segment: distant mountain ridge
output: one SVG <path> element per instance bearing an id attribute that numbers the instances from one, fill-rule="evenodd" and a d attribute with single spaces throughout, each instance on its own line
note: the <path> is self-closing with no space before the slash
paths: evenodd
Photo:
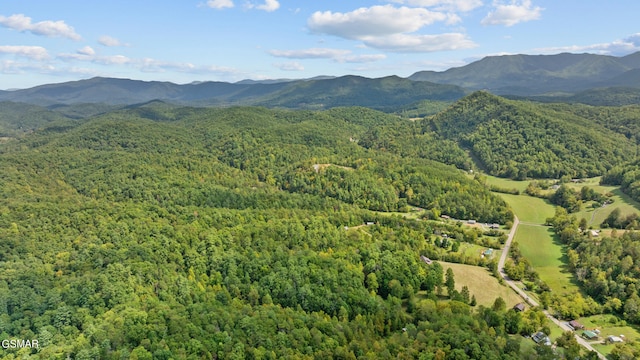
<path id="1" fill-rule="evenodd" d="M 135 80 L 97 77 L 85 80 L 43 85 L 27 89 L 0 92 L 0 101 L 22 102 L 47 107 L 63 104 L 98 103 L 110 105 L 132 105 L 158 100 L 181 105 L 200 106 L 221 106 L 244 105 L 314 109 L 325 109 L 340 106 L 362 106 L 382 110 L 430 100 L 453 102 L 476 90 L 485 90 L 497 95 L 536 97 L 556 97 L 561 101 L 579 93 L 599 88 L 612 105 L 627 104 L 635 98 L 634 90 L 640 90 L 640 51 L 623 57 L 591 54 L 521 55 L 490 56 L 461 67 L 453 68 L 442 72 L 428 71 L 417 72 L 407 78 L 392 76 L 373 78 L 350 75 L 338 77 L 322 76 L 306 79 L 243 80 L 235 83 L 212 81 L 194 82 L 182 85 L 169 82 Z M 629 89 L 623 95 L 619 88 Z"/>
<path id="2" fill-rule="evenodd" d="M 322 77 L 304 80 L 251 82 L 246 80 L 238 83 L 217 82 L 213 81 L 180 85 L 168 82 L 148 81 L 98 77 L 85 80 L 43 85 L 21 90 L 0 92 L 0 101 L 22 102 L 43 106 L 51 106 L 60 104 L 99 103 L 114 105 L 127 105 L 143 103 L 154 100 L 165 101 L 182 105 L 205 106 L 253 105 L 261 106 L 321 109 L 342 106 L 358 105 L 378 109 L 387 106 L 396 106 L 426 100 L 454 101 L 466 95 L 465 89 L 452 85 L 443 85 L 426 82 L 418 82 L 394 76 L 372 79 L 350 75 L 336 78 Z"/>
<path id="3" fill-rule="evenodd" d="M 591 54 L 577 54 L 565 53 L 553 55 L 516 55 L 490 56 L 464 66 L 450 69 L 442 72 L 428 71 L 421 71 L 415 73 L 408 78 L 415 81 L 429 81 L 434 83 L 455 85 L 474 90 L 484 89 L 493 93 L 503 95 L 520 95 L 525 96 L 546 94 L 554 92 L 574 93 L 597 87 L 618 87 L 623 86 L 640 88 L 640 77 L 638 73 L 640 66 L 640 51 L 623 57 Z"/>

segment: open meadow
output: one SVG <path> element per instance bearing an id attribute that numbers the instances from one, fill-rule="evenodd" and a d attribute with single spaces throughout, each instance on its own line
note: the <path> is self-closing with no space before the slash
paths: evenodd
<path id="1" fill-rule="evenodd" d="M 486 184 L 490 186 L 494 186 L 502 189 L 509 190 L 513 189 L 517 190 L 523 194 L 529 183 L 529 181 L 525 180 L 516 180 L 504 178 L 501 178 L 489 175 L 486 175 Z"/>
<path id="2" fill-rule="evenodd" d="M 632 199 L 621 191 L 619 186 L 607 186 L 599 184 L 600 177 L 586 179 L 584 182 L 567 184 L 567 185 L 577 191 L 586 186 L 592 188 L 597 192 L 603 194 L 611 193 L 610 199 L 614 202 L 602 207 L 594 208 L 588 205 L 584 205 L 580 211 L 574 214 L 577 219 L 585 218 L 589 227 L 599 228 L 601 224 L 614 209 L 619 208 L 622 216 L 625 216 L 634 213 L 640 214 L 640 204 Z"/>
<path id="3" fill-rule="evenodd" d="M 555 207 L 546 200 L 539 198 L 526 195 L 515 195 L 499 193 L 498 195 L 502 197 L 511 207 L 521 222 L 540 224 L 544 224 L 547 218 L 555 216 Z"/>
<path id="4" fill-rule="evenodd" d="M 456 288 L 459 292 L 465 284 L 469 289 L 471 295 L 475 295 L 478 305 L 491 306 L 497 297 L 502 297 L 505 301 L 508 308 L 512 307 L 518 303 L 523 301 L 513 290 L 506 286 L 499 283 L 497 278 L 493 277 L 489 270 L 483 267 L 474 266 L 454 263 L 440 262 L 445 272 L 449 267 L 453 270 Z"/>
<path id="5" fill-rule="evenodd" d="M 533 225 L 521 225 L 518 228 L 515 236 L 515 240 L 518 244 L 522 254 L 531 264 L 540 275 L 540 279 L 547 283 L 554 292 L 559 293 L 572 293 L 579 290 L 579 287 L 575 284 L 573 275 L 567 270 L 563 248 L 555 236 L 552 229 L 548 227 Z"/>

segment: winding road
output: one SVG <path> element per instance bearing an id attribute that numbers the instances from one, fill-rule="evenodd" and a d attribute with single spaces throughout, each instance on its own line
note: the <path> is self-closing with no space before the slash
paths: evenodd
<path id="1" fill-rule="evenodd" d="M 514 220 L 506 242 L 505 242 L 501 256 L 498 263 L 499 273 L 507 284 L 532 307 L 538 307 L 539 303 L 535 300 L 531 298 L 510 279 L 509 279 L 504 270 L 504 265 L 510 249 L 510 247 L 520 222 L 517 216 L 514 216 Z M 574 335 L 578 343 L 589 351 L 593 351 L 597 353 L 599 359 L 606 360 L 606 357 L 591 346 L 592 345 L 576 333 Z M 558 326 L 565 331 L 573 331 L 566 324 L 553 316 L 546 310 L 543 311 L 546 317 Z"/>

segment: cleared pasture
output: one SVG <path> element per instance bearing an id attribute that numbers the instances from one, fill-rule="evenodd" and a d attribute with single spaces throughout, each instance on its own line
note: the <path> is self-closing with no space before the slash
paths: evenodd
<path id="1" fill-rule="evenodd" d="M 546 219 L 555 215 L 555 207 L 550 203 L 547 200 L 526 195 L 515 195 L 498 193 L 510 206 L 521 222 L 525 222 L 539 224 L 544 224 Z"/>
<path id="2" fill-rule="evenodd" d="M 489 270 L 483 267 L 453 263 L 441 262 L 440 263 L 445 271 L 449 268 L 453 270 L 456 288 L 459 292 L 465 284 L 469 288 L 470 294 L 475 295 L 478 305 L 491 306 L 497 297 L 501 297 L 505 300 L 507 307 L 511 307 L 523 301 L 513 290 L 506 286 L 499 283 L 497 278 L 493 277 Z"/>
<path id="3" fill-rule="evenodd" d="M 558 241 L 552 229 L 548 227 L 533 225 L 523 225 L 521 224 L 516 232 L 515 239 L 523 256 L 528 259 L 532 266 L 539 274 L 541 279 L 556 293 L 572 293 L 579 290 L 573 276 L 566 268 L 566 262 L 563 247 Z"/>
<path id="4" fill-rule="evenodd" d="M 530 181 L 526 180 L 524 181 L 500 178 L 494 176 L 486 175 L 486 184 L 491 186 L 492 185 L 504 189 L 515 189 L 523 193 L 527 187 Z"/>

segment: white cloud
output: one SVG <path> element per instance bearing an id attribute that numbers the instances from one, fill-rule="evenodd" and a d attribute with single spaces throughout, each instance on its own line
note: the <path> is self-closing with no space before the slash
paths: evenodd
<path id="1" fill-rule="evenodd" d="M 288 62 L 286 63 L 277 63 L 273 64 L 275 67 L 281 69 L 279 70 L 288 71 L 303 71 L 305 67 L 301 64 L 297 62 Z"/>
<path id="2" fill-rule="evenodd" d="M 543 8 L 532 5 L 531 0 L 512 0 L 508 5 L 500 1 L 494 1 L 495 10 L 491 11 L 481 22 L 482 25 L 499 25 L 512 26 L 521 22 L 525 22 L 539 19 Z"/>
<path id="3" fill-rule="evenodd" d="M 348 39 L 361 41 L 367 47 L 396 52 L 429 52 L 472 48 L 477 45 L 462 33 L 428 34 L 417 34 L 416 32 L 424 27 L 439 21 L 450 25 L 462 21 L 458 15 L 451 13 L 436 12 L 421 8 L 397 7 L 389 5 L 358 9 L 348 13 L 316 12 L 308 20 L 309 29 L 314 32 L 333 35 Z M 441 4 L 446 3 L 470 6 L 475 6 L 473 1 L 469 1 L 401 0 L 408 3 L 417 4 Z"/>
<path id="4" fill-rule="evenodd" d="M 336 58 L 343 57 L 351 53 L 349 50 L 334 49 L 324 48 L 310 48 L 312 49 L 296 50 L 270 50 L 269 52 L 272 56 L 279 57 L 294 59 L 331 59 Z"/>
<path id="5" fill-rule="evenodd" d="M 265 0 L 264 4 L 259 5 L 255 5 L 251 3 L 247 3 L 247 7 L 251 9 L 256 8 L 254 9 L 263 10 L 269 12 L 275 11 L 279 9 L 280 7 L 280 3 L 276 0 Z"/>
<path id="6" fill-rule="evenodd" d="M 473 48 L 477 46 L 473 41 L 469 39 L 466 35 L 458 33 L 445 33 L 447 34 L 427 35 L 395 34 L 383 37 L 373 37 L 361 39 L 367 46 L 388 51 L 405 53 L 426 52 L 447 51 Z"/>
<path id="7" fill-rule="evenodd" d="M 127 44 L 124 44 L 119 40 L 110 36 L 104 35 L 99 38 L 98 41 L 101 45 L 109 47 L 125 46 Z"/>
<path id="8" fill-rule="evenodd" d="M 532 51 L 538 53 L 553 54 L 561 52 L 566 52 L 579 53 L 584 52 L 597 53 L 607 55 L 622 56 L 633 52 L 640 51 L 640 33 L 635 33 L 623 39 L 619 39 L 608 43 L 603 43 L 584 45 L 574 45 L 558 47 L 539 48 Z"/>
<path id="9" fill-rule="evenodd" d="M 30 32 L 36 35 L 40 35 L 50 37 L 65 37 L 74 40 L 80 40 L 81 36 L 76 33 L 73 27 L 68 25 L 63 21 L 50 21 L 50 20 L 33 23 L 31 18 L 21 14 L 15 14 L 8 17 L 0 16 L 0 25 L 21 32 Z"/>
<path id="10" fill-rule="evenodd" d="M 640 33 L 637 33 L 633 34 L 622 40 L 625 42 L 633 45 L 637 47 L 640 47 Z"/>
<path id="11" fill-rule="evenodd" d="M 135 59 L 122 55 L 117 55 L 103 56 L 92 53 L 85 48 L 78 50 L 76 54 L 59 54 L 58 59 L 69 62 L 77 61 L 90 63 L 109 66 L 125 66 L 134 68 L 146 73 L 162 73 L 172 71 L 184 73 L 228 75 L 238 73 L 237 69 L 212 65 L 200 65 L 200 66 L 185 62 L 170 62 L 158 60 L 150 58 Z"/>
<path id="12" fill-rule="evenodd" d="M 95 50 L 89 46 L 86 46 L 78 50 L 77 51 L 78 54 L 90 56 L 95 55 Z"/>
<path id="13" fill-rule="evenodd" d="M 339 62 L 354 63 L 367 63 L 374 62 L 386 59 L 387 56 L 383 54 L 366 54 L 362 55 L 350 55 L 343 58 L 342 61 L 338 60 Z"/>
<path id="14" fill-rule="evenodd" d="M 313 13 L 308 21 L 308 26 L 311 31 L 351 39 L 358 39 L 371 36 L 384 36 L 393 34 L 414 32 L 427 25 L 432 24 L 437 21 L 445 21 L 449 18 L 445 13 L 433 12 L 423 8 L 395 7 L 391 5 L 385 5 L 359 9 L 346 13 L 326 11 Z"/>
<path id="15" fill-rule="evenodd" d="M 392 0 L 394 3 L 398 3 L 413 6 L 428 7 L 432 7 L 438 10 L 449 11 L 458 11 L 467 12 L 479 7 L 483 5 L 482 0 Z"/>
<path id="16" fill-rule="evenodd" d="M 122 65 L 129 64 L 133 63 L 133 60 L 123 55 L 110 55 L 108 56 L 96 55 L 95 51 L 89 47 L 84 47 L 86 48 L 81 49 L 74 54 L 59 54 L 58 57 L 59 59 L 67 61 L 73 60 L 78 61 L 82 61 L 105 65 Z"/>
<path id="17" fill-rule="evenodd" d="M 131 59 L 123 55 L 114 55 L 110 56 L 101 56 L 94 58 L 94 62 L 107 65 L 121 65 L 131 63 L 132 61 Z"/>
<path id="18" fill-rule="evenodd" d="M 0 73 L 7 74 L 20 74 L 28 72 L 48 73 L 55 69 L 52 65 L 48 64 L 37 63 L 29 62 L 26 63 L 9 60 L 0 61 Z"/>
<path id="19" fill-rule="evenodd" d="M 217 9 L 230 8 L 234 7 L 234 4 L 232 0 L 209 0 L 207 1 L 207 5 L 211 8 Z"/>
<path id="20" fill-rule="evenodd" d="M 371 54 L 355 55 L 349 50 L 322 48 L 309 48 L 311 49 L 295 50 L 270 50 L 269 54 L 275 57 L 279 57 L 293 59 L 329 59 L 339 63 L 361 63 L 378 61 L 386 58 L 386 55 L 382 54 Z"/>
<path id="21" fill-rule="evenodd" d="M 49 58 L 48 52 L 45 48 L 38 46 L 15 46 L 7 45 L 5 46 L 0 46 L 0 54 L 10 54 L 24 57 L 29 58 L 35 60 L 45 60 Z"/>

